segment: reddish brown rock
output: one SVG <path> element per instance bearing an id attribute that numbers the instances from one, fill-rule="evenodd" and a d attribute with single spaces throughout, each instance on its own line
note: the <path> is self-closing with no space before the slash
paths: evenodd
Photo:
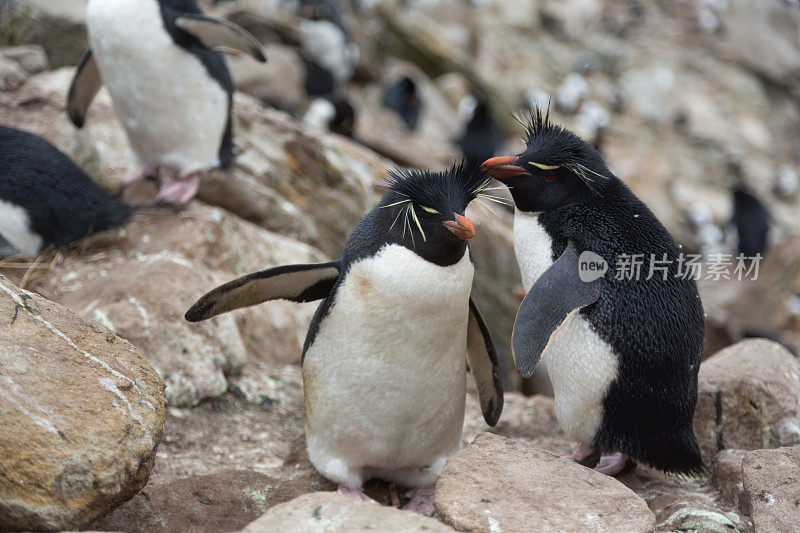
<path id="1" fill-rule="evenodd" d="M 155 450 L 162 437 L 165 413 L 164 383 L 136 348 L 107 329 L 35 294 L 21 291 L 0 275 L 0 464 L 0 530 L 17 530 L 79 528 L 130 498 L 146 484 L 155 459 Z"/>
<path id="2" fill-rule="evenodd" d="M 436 485 L 435 504 L 437 514 L 446 522 L 463 531 L 570 531 L 585 530 L 608 531 L 651 531 L 655 525 L 655 518 L 642 499 L 615 479 L 578 465 L 574 462 L 510 439 L 487 433 L 478 436 L 470 445 L 450 459 Z"/>
<path id="3" fill-rule="evenodd" d="M 800 518 L 800 447 L 786 447 L 772 450 L 756 450 L 746 454 L 742 463 L 744 495 L 750 507 L 752 520 L 757 532 L 771 532 L 796 531 Z"/>
<path id="4" fill-rule="evenodd" d="M 306 493 L 324 489 L 321 483 L 309 483 L 303 480 L 282 481 L 267 475 L 245 470 L 230 470 L 202 476 L 194 476 L 159 485 L 148 486 L 128 502 L 91 526 L 99 530 L 136 532 L 153 531 L 173 531 L 216 532 L 240 529 L 260 516 L 273 506 L 287 501 Z"/>
<path id="5" fill-rule="evenodd" d="M 800 443 L 800 364 L 782 345 L 763 339 L 747 339 L 725 349 L 701 363 L 699 378 L 699 398 L 694 420 L 694 429 L 705 460 L 709 463 L 719 450 L 731 448 L 740 449 L 754 449 L 776 447 Z"/>

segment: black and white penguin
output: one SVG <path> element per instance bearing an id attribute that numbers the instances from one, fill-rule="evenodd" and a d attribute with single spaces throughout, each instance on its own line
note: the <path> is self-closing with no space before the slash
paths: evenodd
<path id="1" fill-rule="evenodd" d="M 0 218 L 0 256 L 21 255 L 34 256 L 50 245 L 62 247 L 91 233 L 117 227 L 128 221 L 132 214 L 132 207 L 104 191 L 66 156 L 45 140 L 33 134 L 0 125 Z"/>
<path id="2" fill-rule="evenodd" d="M 408 507 L 418 511 L 432 510 L 433 486 L 447 459 L 460 449 L 465 403 L 466 361 L 477 383 L 485 422 L 495 426 L 502 410 L 503 398 L 498 362 L 486 326 L 470 296 L 474 270 L 467 242 L 474 234 L 473 224 L 463 215 L 469 201 L 484 196 L 489 180 L 475 163 L 456 166 L 446 172 L 398 171 L 390 174 L 388 191 L 377 207 L 366 214 L 349 235 L 342 258 L 328 263 L 282 266 L 244 276 L 206 293 L 186 314 L 187 321 L 203 320 L 231 310 L 281 298 L 299 302 L 323 299 L 308 329 L 302 360 L 308 453 L 317 471 L 339 484 L 340 492 L 366 499 L 360 490 L 365 481 L 376 476 L 413 489 Z"/>
<path id="3" fill-rule="evenodd" d="M 549 115 L 538 109 L 531 114 L 525 151 L 517 157 L 495 157 L 485 162 L 483 168 L 509 187 L 515 203 L 514 242 L 526 294 L 513 327 L 512 348 L 517 368 L 524 377 L 531 376 L 539 359 L 545 359 L 554 390 L 556 416 L 567 434 L 583 444 L 573 458 L 580 461 L 602 453 L 596 469 L 612 476 L 623 469 L 629 457 L 668 472 L 695 473 L 704 467 L 691 423 L 697 400 L 697 380 L 704 335 L 704 313 L 694 280 L 678 273 L 680 248 L 650 210 L 610 171 L 597 151 L 575 134 L 549 122 Z M 643 263 L 639 277 L 624 265 L 636 257 Z M 651 257 L 660 262 L 650 276 Z"/>
<path id="4" fill-rule="evenodd" d="M 737 252 L 746 257 L 754 257 L 759 254 L 764 255 L 768 244 L 770 225 L 770 215 L 764 204 L 754 195 L 741 186 L 737 186 L 732 192 L 733 202 L 733 213 L 730 223 L 735 230 L 737 245 Z"/>
<path id="5" fill-rule="evenodd" d="M 460 147 L 465 158 L 475 158 L 482 161 L 493 156 L 502 146 L 503 140 L 500 128 L 492 116 L 488 101 L 483 95 L 470 95 L 460 107 L 465 108 L 461 114 L 466 115 L 464 134 L 456 142 Z"/>
<path id="6" fill-rule="evenodd" d="M 322 129 L 326 129 L 338 134 L 353 137 L 355 129 L 355 110 L 346 97 L 336 94 L 329 94 L 314 99 L 309 106 L 303 117 L 303 122 L 311 126 Z"/>
<path id="7" fill-rule="evenodd" d="M 70 88 L 67 109 L 75 126 L 82 127 L 89 106 L 102 84 L 106 85 L 112 97 L 117 115 L 126 131 L 137 163 L 142 172 L 126 179 L 125 184 L 147 177 L 158 177 L 159 169 L 166 168 L 176 172 L 180 179 L 165 178 L 162 182 L 157 200 L 182 205 L 191 200 L 199 186 L 199 172 L 216 167 L 229 168 L 234 160 L 231 115 L 233 86 L 223 55 L 215 49 L 222 47 L 246 52 L 263 63 L 265 58 L 257 41 L 238 26 L 203 14 L 194 0 L 89 0 L 87 7 L 87 27 L 90 49 L 80 62 Z"/>
<path id="8" fill-rule="evenodd" d="M 301 55 L 306 66 L 306 77 L 305 86 L 308 96 L 319 96 L 335 92 L 343 84 L 350 80 L 353 75 L 358 58 L 358 46 L 351 41 L 339 8 L 333 0 L 301 0 L 299 14 L 302 18 L 300 26 Z"/>
<path id="9" fill-rule="evenodd" d="M 416 129 L 417 124 L 420 111 L 422 107 L 422 103 L 417 91 L 416 83 L 409 76 L 404 76 L 391 84 L 385 89 L 382 100 L 384 106 L 398 114 L 402 118 L 406 125 L 411 130 Z"/>

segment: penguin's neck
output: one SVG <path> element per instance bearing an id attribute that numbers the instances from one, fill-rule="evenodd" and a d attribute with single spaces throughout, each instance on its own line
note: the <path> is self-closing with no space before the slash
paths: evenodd
<path id="1" fill-rule="evenodd" d="M 514 227 L 514 248 L 521 274 L 523 286 L 526 292 L 553 263 L 553 241 L 552 237 L 541 223 L 539 219 L 541 213 L 525 212 L 515 208 Z"/>

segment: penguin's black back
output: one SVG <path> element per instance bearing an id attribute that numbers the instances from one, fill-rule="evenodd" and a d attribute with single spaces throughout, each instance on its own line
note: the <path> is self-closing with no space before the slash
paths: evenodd
<path id="1" fill-rule="evenodd" d="M 494 156 L 495 152 L 502 144 L 502 136 L 499 127 L 492 117 L 487 103 L 483 100 L 479 100 L 472 117 L 468 123 L 463 137 L 457 142 L 461 148 L 465 158 L 483 161 Z"/>
<path id="2" fill-rule="evenodd" d="M 738 236 L 738 252 L 746 257 L 753 257 L 759 254 L 763 254 L 766 249 L 770 225 L 770 216 L 764 204 L 755 196 L 741 188 L 733 190 L 733 215 L 731 221 L 735 228 Z"/>
<path id="3" fill-rule="evenodd" d="M 124 224 L 132 214 L 131 206 L 103 190 L 66 156 L 46 141 L 32 134 L 0 125 L 0 199 L 25 209 L 30 219 L 31 230 L 42 236 L 44 247 L 53 244 L 60 247 L 83 237 L 90 233 L 105 230 Z"/>
<path id="4" fill-rule="evenodd" d="M 604 416 L 594 442 L 601 452 L 619 451 L 667 472 L 693 473 L 702 470 L 703 464 L 692 428 L 693 415 L 697 400 L 697 381 L 704 335 L 704 314 L 695 283 L 692 279 L 676 279 L 680 249 L 666 230 L 647 207 L 617 178 L 612 177 L 602 191 L 603 198 L 590 203 L 573 204 L 543 213 L 538 219 L 553 238 L 553 259 L 564 251 L 568 238 L 574 242 L 579 252 L 590 250 L 602 256 L 610 266 L 605 275 L 606 285 L 599 300 L 580 311 L 594 330 L 618 355 L 618 375 L 610 386 L 604 401 Z M 623 254 L 643 254 L 640 280 L 617 280 L 616 261 Z M 660 272 L 655 272 L 653 279 L 648 280 L 651 253 L 659 260 L 667 259 L 668 276 L 665 282 Z"/>
<path id="5" fill-rule="evenodd" d="M 162 18 L 166 29 L 174 42 L 198 58 L 204 66 L 211 77 L 218 82 L 228 95 L 228 119 L 220 147 L 219 154 L 220 166 L 224 169 L 230 168 L 233 162 L 233 146 L 231 113 L 232 108 L 233 83 L 223 56 L 220 52 L 206 48 L 196 37 L 182 30 L 175 25 L 176 18 L 183 14 L 203 14 L 195 0 L 159 0 Z"/>

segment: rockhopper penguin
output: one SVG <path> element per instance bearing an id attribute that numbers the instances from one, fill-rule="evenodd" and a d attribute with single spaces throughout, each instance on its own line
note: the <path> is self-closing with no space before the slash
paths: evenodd
<path id="1" fill-rule="evenodd" d="M 134 208 L 103 190 L 65 155 L 45 140 L 33 134 L 6 127 L 0 126 L 0 256 L 21 255 L 34 256 L 49 245 L 61 247 L 92 233 L 120 226 L 130 219 Z"/>
<path id="2" fill-rule="evenodd" d="M 704 334 L 704 314 L 694 280 L 679 275 L 680 249 L 649 209 L 606 166 L 598 151 L 574 134 L 549 122 L 549 115 L 538 109 L 531 113 L 525 151 L 517 157 L 493 157 L 482 167 L 508 186 L 515 202 L 514 243 L 526 293 L 514 325 L 512 349 L 518 371 L 529 378 L 541 356 L 546 362 L 554 390 L 556 416 L 568 436 L 583 443 L 573 458 L 580 461 L 602 453 L 596 470 L 612 475 L 621 471 L 629 457 L 668 472 L 695 473 L 704 467 L 691 423 L 697 400 L 697 380 Z M 619 265 L 640 254 L 644 263 L 639 276 L 620 275 Z M 651 255 L 659 268 L 650 275 Z"/>
<path id="3" fill-rule="evenodd" d="M 199 172 L 215 167 L 230 168 L 233 158 L 231 111 L 233 85 L 223 57 L 215 48 L 223 47 L 247 53 L 263 62 L 265 58 L 257 41 L 242 29 L 226 21 L 204 15 L 194 0 L 89 0 L 87 7 L 87 28 L 90 47 L 79 64 L 68 94 L 68 113 L 75 126 L 83 127 L 88 107 L 104 82 L 108 88 L 118 117 L 126 131 L 137 163 L 143 171 L 126 179 L 125 184 L 147 177 L 158 178 L 159 169 L 166 168 L 178 173 L 179 179 L 163 178 L 157 200 L 183 206 L 194 196 L 199 186 Z"/>
<path id="4" fill-rule="evenodd" d="M 339 484 L 340 492 L 363 498 L 362 483 L 375 476 L 412 488 L 407 508 L 423 512 L 432 511 L 433 486 L 447 459 L 460 449 L 465 403 L 465 377 L 467 362 L 478 387 L 482 411 L 487 424 L 496 425 L 504 403 L 498 363 L 487 327 L 470 296 L 474 269 L 466 241 L 474 235 L 474 226 L 463 214 L 472 199 L 491 197 L 487 190 L 490 179 L 479 170 L 479 162 L 463 163 L 441 173 L 411 170 L 390 173 L 389 189 L 377 207 L 366 214 L 349 235 L 342 258 L 328 263 L 282 266 L 251 274 L 222 285 L 202 297 L 185 315 L 188 321 L 199 321 L 235 309 L 281 298 L 299 302 L 323 299 L 308 330 L 302 357 L 307 444 L 311 462 L 320 473 Z"/>

